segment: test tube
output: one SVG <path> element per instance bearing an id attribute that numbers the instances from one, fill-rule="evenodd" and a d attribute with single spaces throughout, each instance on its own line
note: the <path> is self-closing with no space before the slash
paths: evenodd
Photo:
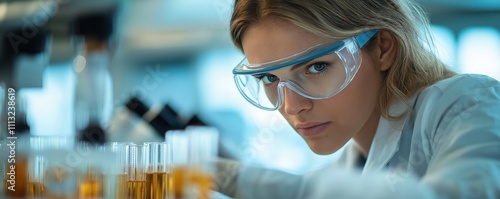
<path id="1" fill-rule="evenodd" d="M 41 171 L 44 169 L 43 162 L 43 156 L 37 154 L 36 151 L 39 146 L 38 137 L 30 137 L 30 153 L 28 156 L 27 179 L 27 185 L 26 183 L 27 189 L 26 187 L 27 195 L 25 196 L 32 198 L 36 198 L 41 197 L 41 192 L 42 188 L 41 188 L 43 181 L 43 175 L 44 171 Z M 35 152 L 35 153 L 31 153 L 31 151 Z"/>
<path id="2" fill-rule="evenodd" d="M 215 170 L 215 159 L 217 158 L 219 133 L 215 127 L 201 126 L 190 126 L 186 128 L 186 130 L 189 137 L 189 160 L 191 167 L 190 182 L 193 184 L 195 192 L 191 194 L 196 198 L 201 199 L 206 199 L 210 198 L 210 188 L 214 182 Z"/>
<path id="3" fill-rule="evenodd" d="M 122 199 L 126 198 L 127 190 L 127 182 L 126 159 L 126 143 L 112 142 L 105 145 L 107 152 L 108 150 L 109 157 L 115 157 L 111 164 L 107 164 L 105 168 L 105 187 L 104 198 L 117 199 Z"/>
<path id="4" fill-rule="evenodd" d="M 84 151 L 89 152 L 85 155 L 82 155 L 82 158 L 85 158 L 85 161 L 82 161 L 78 167 L 78 194 L 79 198 L 102 198 L 104 194 L 104 170 L 106 157 L 109 158 L 113 158 L 106 154 L 107 152 L 105 146 L 97 145 L 83 142 L 78 145 Z M 107 159 L 112 162 L 112 159 Z"/>
<path id="5" fill-rule="evenodd" d="M 81 164 L 80 150 L 74 147 L 74 137 L 58 136 L 31 136 L 30 141 L 31 154 L 29 173 L 29 191 L 28 195 L 32 197 L 42 196 L 44 198 L 69 198 L 74 197 L 77 185 L 77 172 L 75 172 L 75 168 Z"/>
<path id="6" fill-rule="evenodd" d="M 40 155 L 30 155 L 28 163 L 28 175 L 27 192 L 27 196 L 31 198 L 40 198 L 44 197 L 46 189 L 44 184 L 44 180 L 46 169 L 46 158 Z"/>
<path id="7" fill-rule="evenodd" d="M 126 146 L 127 178 L 127 198 L 132 199 L 146 199 L 145 188 L 146 184 L 145 169 L 145 154 L 144 145 L 133 144 L 129 144 Z"/>
<path id="8" fill-rule="evenodd" d="M 146 151 L 146 161 L 147 165 L 146 178 L 146 198 L 149 199 L 163 198 L 167 197 L 168 183 L 169 179 L 170 167 L 170 162 L 168 161 L 171 155 L 169 153 L 168 144 L 165 142 L 148 142 L 144 143 Z"/>
<path id="9" fill-rule="evenodd" d="M 166 142 L 171 146 L 172 152 L 172 163 L 170 188 L 170 192 L 168 192 L 169 198 L 176 199 L 189 198 L 185 195 L 189 185 L 188 182 L 188 145 L 188 137 L 183 130 L 171 130 L 166 132 Z"/>

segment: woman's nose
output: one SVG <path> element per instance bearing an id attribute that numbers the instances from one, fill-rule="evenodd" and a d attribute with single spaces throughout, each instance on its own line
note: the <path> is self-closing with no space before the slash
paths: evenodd
<path id="1" fill-rule="evenodd" d="M 282 107 L 284 110 L 284 112 L 290 115 L 297 115 L 312 108 L 312 100 L 308 98 L 304 97 L 292 90 L 286 86 L 283 87 L 284 97 Z"/>

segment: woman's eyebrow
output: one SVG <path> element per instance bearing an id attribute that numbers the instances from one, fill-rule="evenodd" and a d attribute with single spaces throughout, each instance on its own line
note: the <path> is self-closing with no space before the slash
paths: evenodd
<path id="1" fill-rule="evenodd" d="M 269 75 L 274 75 L 270 73 L 257 73 L 259 74 L 254 74 L 251 76 L 257 77 Z"/>
<path id="2" fill-rule="evenodd" d="M 308 64 L 314 60 L 316 59 L 314 59 L 304 62 L 293 65 L 290 69 L 290 71 L 296 70 L 296 69 Z"/>

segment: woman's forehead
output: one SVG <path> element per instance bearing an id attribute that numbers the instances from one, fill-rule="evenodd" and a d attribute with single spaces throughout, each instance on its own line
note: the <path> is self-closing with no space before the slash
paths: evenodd
<path id="1" fill-rule="evenodd" d="M 314 34 L 288 21 L 280 19 L 267 19 L 252 25 L 247 29 L 242 38 L 242 44 L 245 55 L 250 63 L 253 64 L 264 63 L 290 56 L 303 51 L 313 46 L 327 42 L 329 40 Z"/>

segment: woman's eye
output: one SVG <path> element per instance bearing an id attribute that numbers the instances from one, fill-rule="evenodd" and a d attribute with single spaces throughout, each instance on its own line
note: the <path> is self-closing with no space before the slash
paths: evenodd
<path id="1" fill-rule="evenodd" d="M 307 73 L 310 73 L 315 74 L 320 73 L 324 71 L 326 69 L 327 65 L 326 63 L 313 63 L 313 65 L 312 63 L 308 69 Z"/>
<path id="2" fill-rule="evenodd" d="M 278 77 L 277 79 L 277 76 L 273 75 L 265 75 L 261 77 L 261 78 L 265 84 L 270 84 L 276 81 L 277 81 Z"/>
<path id="3" fill-rule="evenodd" d="M 266 84 L 272 84 L 272 83 L 277 81 L 280 79 L 276 76 L 271 74 L 265 73 L 266 74 L 262 74 L 252 75 L 257 79 L 259 80 L 257 81 L 263 81 L 265 85 Z"/>

